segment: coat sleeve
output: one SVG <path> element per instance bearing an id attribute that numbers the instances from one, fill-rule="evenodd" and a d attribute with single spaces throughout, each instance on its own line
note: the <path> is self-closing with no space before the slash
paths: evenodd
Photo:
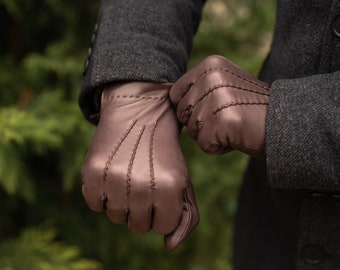
<path id="1" fill-rule="evenodd" d="M 204 0 L 126 0 L 122 1 L 102 0 L 97 22 L 92 39 L 89 55 L 84 68 L 84 74 L 79 101 L 80 106 L 85 117 L 89 119 L 90 115 L 97 113 L 99 109 L 96 91 L 100 92 L 101 87 L 108 82 L 133 80 L 157 82 L 173 82 L 185 72 L 188 59 L 191 50 L 193 37 L 197 29 L 199 23 Z"/>
<path id="2" fill-rule="evenodd" d="M 337 193 L 340 192 L 339 160 L 340 140 L 339 136 L 340 128 L 339 100 L 340 76 L 340 71 L 332 73 L 316 75 L 298 79 L 277 80 L 272 85 L 272 91 L 267 116 L 266 134 L 267 172 L 268 179 L 273 187 L 285 189 L 302 189 Z"/>

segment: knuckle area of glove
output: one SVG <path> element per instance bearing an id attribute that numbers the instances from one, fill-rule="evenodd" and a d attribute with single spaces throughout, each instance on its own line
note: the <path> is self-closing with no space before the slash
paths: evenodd
<path id="1" fill-rule="evenodd" d="M 103 198 L 103 195 L 105 196 L 105 194 L 100 194 L 102 193 L 100 191 L 101 187 L 95 185 L 94 187 L 87 185 L 83 184 L 82 187 L 82 193 L 85 200 L 89 208 L 93 211 L 100 212 L 104 210 L 105 206 L 105 198 Z"/>
<path id="2" fill-rule="evenodd" d="M 172 171 L 171 169 L 168 173 L 164 172 L 160 175 L 155 178 L 154 189 L 165 192 L 171 192 L 173 191 L 178 192 L 183 190 L 186 186 L 186 180 L 187 176 L 185 175 L 180 174 L 174 167 Z"/>
<path id="3" fill-rule="evenodd" d="M 219 119 L 218 122 L 224 123 L 224 128 L 227 130 L 233 131 L 237 130 L 241 127 L 243 120 L 242 114 L 237 111 L 236 107 L 228 107 L 222 110 L 221 110 L 211 117 Z"/>
<path id="4" fill-rule="evenodd" d="M 240 132 L 243 130 L 244 116 L 238 107 L 230 107 L 220 111 L 216 114 L 210 117 L 210 121 L 212 122 L 214 127 L 211 133 L 211 137 L 218 141 L 223 143 L 226 141 L 241 135 Z"/>
<path id="5" fill-rule="evenodd" d="M 83 185 L 87 185 L 91 184 L 91 182 L 95 181 L 96 183 L 98 179 L 102 179 L 103 177 L 103 170 L 104 168 L 103 163 L 101 160 L 94 158 L 87 158 L 84 162 L 81 168 L 81 172 Z"/>
<path id="6" fill-rule="evenodd" d="M 174 225 L 169 226 L 169 222 L 167 225 L 167 227 L 157 227 L 155 226 L 152 228 L 153 232 L 154 232 L 161 235 L 166 235 L 172 232 L 176 229 L 176 225 L 178 224 L 178 220 Z"/>
<path id="7" fill-rule="evenodd" d="M 219 140 L 214 140 L 212 137 L 211 139 L 199 140 L 198 139 L 198 144 L 203 151 L 209 154 L 217 154 L 217 155 L 226 153 L 231 151 L 232 150 L 230 147 L 227 139 L 223 142 L 222 142 Z"/>
<path id="8" fill-rule="evenodd" d="M 178 211 L 176 214 L 174 210 L 172 211 L 166 212 L 165 215 L 164 215 L 157 217 L 157 215 L 154 216 L 154 219 L 152 229 L 155 233 L 165 235 L 170 233 L 174 231 L 178 225 L 180 221 L 182 215 L 182 211 Z"/>
<path id="9" fill-rule="evenodd" d="M 207 57 L 202 61 L 202 65 L 210 67 L 214 67 L 219 66 L 225 63 L 226 61 L 227 60 L 223 57 L 218 55 L 212 55 Z"/>
<path id="10" fill-rule="evenodd" d="M 227 113 L 219 113 L 208 118 L 205 122 L 210 122 L 208 126 L 204 126 L 198 134 L 196 139 L 198 144 L 203 151 L 207 153 L 214 154 L 221 154 L 226 153 L 231 151 L 230 139 L 234 138 L 241 130 L 242 120 L 242 116 L 233 112 L 229 109 Z"/>

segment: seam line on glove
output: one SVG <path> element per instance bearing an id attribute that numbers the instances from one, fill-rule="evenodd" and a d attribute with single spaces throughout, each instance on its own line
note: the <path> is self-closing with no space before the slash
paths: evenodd
<path id="1" fill-rule="evenodd" d="M 163 97 L 147 96 L 131 95 L 113 95 L 115 96 L 111 96 L 106 100 L 109 100 L 117 98 L 132 98 L 137 99 L 158 100 L 164 100 L 167 98 Z"/>
<path id="2" fill-rule="evenodd" d="M 200 79 L 205 76 L 211 72 L 218 70 L 220 70 L 228 73 L 249 83 L 260 87 L 261 88 L 267 90 L 269 90 L 269 88 L 264 86 L 260 84 L 255 81 L 250 80 L 245 77 L 242 76 L 235 73 L 229 69 L 225 68 L 224 68 L 218 67 L 220 68 L 210 68 L 205 70 L 201 75 Z"/>
<path id="3" fill-rule="evenodd" d="M 202 100 L 211 93 L 220 88 L 227 87 L 241 90 L 242 91 L 253 93 L 265 96 L 269 96 L 270 95 L 266 93 L 262 93 L 255 90 L 242 87 L 229 84 L 219 84 L 207 89 L 207 92 L 199 98 L 195 106 Z"/>
<path id="4" fill-rule="evenodd" d="M 104 168 L 103 177 L 103 181 L 106 181 L 107 179 L 107 173 L 110 165 L 114 157 L 118 151 L 120 147 L 124 141 L 135 125 L 137 121 L 138 120 L 134 120 L 132 123 L 123 135 L 114 148 L 111 152 L 110 156 L 109 156 L 105 166 Z"/>
<path id="5" fill-rule="evenodd" d="M 213 110 L 213 115 L 217 115 L 216 114 L 224 109 L 228 108 L 229 107 L 241 105 L 268 105 L 268 103 L 264 102 L 260 102 L 258 103 L 234 103 L 226 104 L 221 106 L 217 109 L 214 112 Z"/>
<path id="6" fill-rule="evenodd" d="M 270 88 L 257 83 L 257 82 L 250 80 L 242 76 L 236 74 L 230 70 L 226 68 L 210 68 L 205 70 L 199 75 L 199 79 L 195 81 L 195 80 L 186 85 L 186 89 L 183 94 L 182 97 L 183 98 L 187 93 L 197 82 L 203 78 L 208 74 L 214 71 L 220 70 L 226 72 L 251 84 L 258 86 L 263 89 L 266 90 L 270 90 Z"/>
<path id="7" fill-rule="evenodd" d="M 149 157 L 150 175 L 150 186 L 151 190 L 154 190 L 155 188 L 156 183 L 155 182 L 154 168 L 153 153 L 154 139 L 155 131 L 157 123 L 157 121 L 153 126 L 151 133 L 150 143 L 149 152 Z"/>
<path id="8" fill-rule="evenodd" d="M 176 245 L 175 243 L 175 247 L 176 249 L 184 238 L 191 224 L 192 217 L 192 213 L 190 209 L 190 203 L 187 194 L 184 194 L 184 204 L 183 208 L 187 211 L 188 215 L 188 221 L 186 223 L 185 227 L 182 231 L 178 239 Z M 183 219 L 183 216 L 182 217 Z M 181 224 L 181 221 L 180 222 Z"/>
<path id="9" fill-rule="evenodd" d="M 127 188 L 126 192 L 126 196 L 129 197 L 131 192 L 131 175 L 135 158 L 138 147 L 145 129 L 145 125 L 143 125 L 138 135 L 137 140 L 135 144 L 131 155 L 129 164 L 128 169 L 126 183 L 126 188 Z"/>

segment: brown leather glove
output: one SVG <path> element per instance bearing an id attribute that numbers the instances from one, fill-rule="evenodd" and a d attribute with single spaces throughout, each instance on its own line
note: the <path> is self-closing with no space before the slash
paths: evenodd
<path id="1" fill-rule="evenodd" d="M 191 183 L 189 179 L 185 162 L 178 142 L 179 130 L 179 125 L 168 97 L 170 84 L 158 84 L 142 82 L 111 84 L 105 88 L 102 94 L 100 121 L 96 130 L 82 168 L 83 188 L 83 194 L 88 205 L 94 211 L 104 211 L 113 223 L 122 224 L 127 223 L 130 230 L 136 233 L 145 233 L 152 229 L 157 233 L 165 235 L 165 245 L 168 250 L 174 250 L 199 222 L 199 216 Z"/>
<path id="2" fill-rule="evenodd" d="M 266 114 L 270 91 L 268 84 L 256 79 L 251 75 L 221 56 L 210 56 L 180 78 L 172 87 L 170 91 L 170 98 L 177 109 L 177 117 L 181 123 L 187 126 L 189 134 L 196 140 L 201 148 L 206 152 L 219 154 L 228 152 L 234 149 L 242 151 L 252 156 L 261 157 L 265 157 L 265 124 Z"/>

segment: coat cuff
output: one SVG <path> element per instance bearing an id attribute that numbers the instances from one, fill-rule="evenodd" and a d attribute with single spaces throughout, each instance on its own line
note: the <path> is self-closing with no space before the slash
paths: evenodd
<path id="1" fill-rule="evenodd" d="M 96 92 L 106 84 L 115 81 L 142 81 L 162 83 L 175 81 L 185 72 L 188 59 L 191 49 L 193 36 L 197 29 L 200 20 L 201 12 L 204 1 L 200 0 L 191 1 L 187 0 L 163 1 L 146 0 L 142 1 L 118 1 L 103 0 L 97 22 L 92 39 L 88 58 L 85 63 L 81 92 L 79 98 L 79 105 L 85 117 L 92 122 L 89 116 L 98 113 L 96 102 Z"/>
<path id="2" fill-rule="evenodd" d="M 271 93 L 266 122 L 266 151 L 267 175 L 272 187 L 284 189 L 304 189 L 340 193 L 339 160 L 339 132 L 340 128 L 339 113 L 339 91 L 340 71 L 334 73 L 312 76 L 298 79 L 280 80 L 274 82 L 271 87 Z"/>

